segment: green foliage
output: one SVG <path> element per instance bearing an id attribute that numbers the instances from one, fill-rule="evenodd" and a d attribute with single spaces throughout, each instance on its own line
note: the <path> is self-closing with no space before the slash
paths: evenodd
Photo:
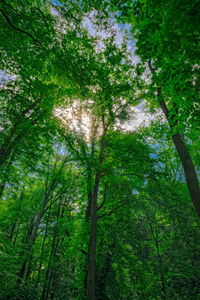
<path id="1" fill-rule="evenodd" d="M 199 140 L 199 61 L 199 5 L 197 1 L 186 1 L 180 5 L 175 1 L 112 1 L 19 1 L 1 0 L 0 5 L 0 53 L 1 59 L 0 72 L 6 79 L 1 81 L 0 166 L 0 299 L 46 300 L 51 299 L 86 299 L 87 281 L 91 241 L 94 241 L 91 229 L 95 228 L 97 235 L 95 247 L 96 253 L 92 258 L 95 263 L 95 299 L 101 300 L 105 299 L 200 299 L 199 220 L 194 212 L 185 180 L 183 167 L 171 141 L 171 136 L 179 132 L 184 138 L 198 174 L 200 169 Z M 136 111 L 139 116 L 146 108 L 154 118 L 147 126 L 128 131 L 122 128 L 121 124 L 134 123 L 133 110 L 139 104 Z M 169 126 L 154 114 L 163 99 L 167 104 L 169 109 Z M 115 41 L 116 29 L 115 18 L 128 28 L 121 45 Z M 136 54 L 141 58 L 136 67 L 132 61 L 126 43 L 136 38 Z M 82 28 L 87 17 L 100 32 L 91 33 L 93 28 Z M 96 206 L 96 228 L 94 220 L 94 202 Z M 158 92 L 160 87 L 162 91 L 159 99 Z M 153 71 L 150 75 L 148 63 Z"/>

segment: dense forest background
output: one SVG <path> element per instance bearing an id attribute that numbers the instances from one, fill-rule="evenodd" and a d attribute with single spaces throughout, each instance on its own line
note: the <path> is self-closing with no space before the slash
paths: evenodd
<path id="1" fill-rule="evenodd" d="M 80 0 L 59 1 L 33 0 L 0 0 L 0 86 L 1 90 L 0 151 L 0 299 L 46 300 L 51 299 L 78 300 L 188 299 L 200 299 L 200 192 L 198 180 L 200 173 L 200 103 L 199 99 L 200 83 L 200 6 L 198 0 L 152 0 L 104 0 L 100 1 Z"/>

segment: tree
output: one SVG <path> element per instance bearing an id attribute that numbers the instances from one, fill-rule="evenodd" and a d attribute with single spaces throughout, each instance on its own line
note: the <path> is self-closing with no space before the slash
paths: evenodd
<path id="1" fill-rule="evenodd" d="M 189 124 L 198 122 L 196 114 L 198 99 L 199 82 L 198 67 L 198 49 L 199 39 L 198 34 L 199 30 L 198 17 L 198 2 L 192 2 L 186 1 L 180 8 L 175 0 L 167 3 L 157 1 L 153 3 L 149 3 L 146 1 L 137 1 L 133 2 L 127 1 L 118 5 L 111 1 L 111 6 L 114 11 L 121 11 L 118 17 L 119 21 L 126 22 L 132 25 L 131 31 L 136 41 L 137 50 L 136 53 L 141 58 L 141 62 L 138 67 L 139 74 L 142 74 L 148 64 L 151 74 L 151 82 L 148 86 L 148 91 L 146 99 L 150 99 L 151 103 L 154 101 L 154 106 L 160 105 L 161 108 L 171 128 L 172 138 L 184 168 L 185 176 L 191 198 L 198 215 L 200 215 L 200 190 L 197 176 L 193 162 L 182 137 L 182 134 Z"/>

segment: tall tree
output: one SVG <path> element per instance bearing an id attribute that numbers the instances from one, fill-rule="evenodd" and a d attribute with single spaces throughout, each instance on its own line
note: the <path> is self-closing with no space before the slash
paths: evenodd
<path id="1" fill-rule="evenodd" d="M 197 214 L 200 216 L 200 190 L 198 180 L 193 161 L 182 136 L 184 130 L 194 122 L 199 122 L 196 116 L 196 111 L 198 105 L 199 89 L 198 59 L 199 47 L 199 25 L 198 21 L 199 13 L 199 6 L 198 1 L 187 1 L 183 4 L 179 6 L 176 1 L 165 2 L 163 1 L 157 1 L 151 2 L 138 0 L 133 2 L 130 1 L 120 2 L 120 6 L 114 2 L 111 2 L 111 6 L 114 10 L 121 11 L 118 15 L 119 21 L 126 22 L 131 25 L 131 32 L 136 41 L 137 48 L 136 53 L 140 57 L 141 61 L 138 67 L 138 75 L 143 73 L 148 64 L 151 74 L 151 82 L 148 86 L 148 91 L 146 99 L 150 99 L 150 102 L 154 101 L 154 106 L 160 106 L 171 128 L 173 142 L 176 148 L 183 166 L 188 189 Z"/>

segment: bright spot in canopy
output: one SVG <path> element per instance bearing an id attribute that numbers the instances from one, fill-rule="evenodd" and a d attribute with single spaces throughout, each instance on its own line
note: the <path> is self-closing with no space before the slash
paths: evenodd
<path id="1" fill-rule="evenodd" d="M 88 100 L 86 106 L 79 100 L 74 100 L 73 104 L 72 104 L 54 109 L 54 114 L 61 122 L 63 127 L 84 139 L 85 141 L 90 142 L 96 139 L 101 135 L 103 130 L 102 126 L 101 117 L 95 115 L 92 108 L 95 104 L 92 100 Z M 155 115 L 144 111 L 144 103 L 142 103 L 137 106 L 131 106 L 128 119 L 122 122 L 116 117 L 114 124 L 114 129 L 119 129 L 123 131 L 136 131 L 141 127 L 145 127 L 149 126 L 150 122 L 156 118 L 160 114 L 159 110 Z M 116 106 L 114 110 L 117 110 Z"/>
<path id="2" fill-rule="evenodd" d="M 92 113 L 90 109 L 85 106 L 81 105 L 81 103 L 79 100 L 75 100 L 73 104 L 69 106 L 61 107 L 54 109 L 54 115 L 59 118 L 63 126 L 64 127 L 69 130 L 80 136 L 85 140 L 88 142 L 100 135 L 102 131 L 102 128 L 100 123 L 96 116 Z M 93 101 L 92 100 L 88 100 L 88 105 L 93 105 Z"/>

